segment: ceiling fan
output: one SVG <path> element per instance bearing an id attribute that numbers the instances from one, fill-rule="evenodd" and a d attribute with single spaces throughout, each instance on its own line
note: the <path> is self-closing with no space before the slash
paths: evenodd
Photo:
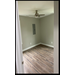
<path id="1" fill-rule="evenodd" d="M 46 14 L 39 14 L 37 9 L 36 11 L 35 9 L 35 17 L 37 18 L 41 16 L 44 16 Z"/>
<path id="2" fill-rule="evenodd" d="M 35 14 L 33 15 L 27 15 L 33 17 L 38 18 L 45 15 L 46 14 L 39 14 L 37 9 L 36 11 L 35 9 Z"/>

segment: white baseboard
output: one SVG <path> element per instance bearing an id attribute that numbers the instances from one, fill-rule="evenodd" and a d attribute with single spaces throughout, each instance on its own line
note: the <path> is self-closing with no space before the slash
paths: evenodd
<path id="1" fill-rule="evenodd" d="M 48 46 L 54 48 L 54 46 L 43 43 L 40 43 L 36 44 L 27 48 L 26 48 L 21 51 L 25 51 L 34 47 L 40 44 Z"/>
<path id="2" fill-rule="evenodd" d="M 43 43 L 40 43 L 40 44 L 48 46 L 54 48 L 54 46 Z"/>
<path id="3" fill-rule="evenodd" d="M 25 51 L 38 45 L 42 43 L 37 43 L 39 44 L 36 44 L 27 48 L 26 48 L 21 51 Z"/>

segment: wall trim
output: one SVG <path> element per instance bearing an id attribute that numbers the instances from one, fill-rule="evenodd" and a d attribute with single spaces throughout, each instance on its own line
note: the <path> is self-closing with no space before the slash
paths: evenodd
<path id="1" fill-rule="evenodd" d="M 43 43 L 39 43 L 41 44 L 54 48 L 54 46 L 47 44 Z"/>
<path id="2" fill-rule="evenodd" d="M 24 49 L 21 51 L 25 51 L 34 47 L 42 43 L 37 43 L 39 44 L 36 44 Z"/>
<path id="3" fill-rule="evenodd" d="M 22 52 L 32 48 L 40 44 L 48 46 L 54 48 L 54 46 L 43 43 L 39 43 L 34 45 L 33 45 L 29 47 L 22 50 Z"/>

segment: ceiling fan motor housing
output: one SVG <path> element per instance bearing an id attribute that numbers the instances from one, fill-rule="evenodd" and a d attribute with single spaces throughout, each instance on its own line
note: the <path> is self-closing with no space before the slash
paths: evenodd
<path id="1" fill-rule="evenodd" d="M 35 16 L 38 17 L 46 15 L 44 14 L 40 14 L 39 15 L 38 10 L 35 11 Z"/>
<path id="2" fill-rule="evenodd" d="M 37 9 L 35 15 L 35 16 L 39 16 Z"/>

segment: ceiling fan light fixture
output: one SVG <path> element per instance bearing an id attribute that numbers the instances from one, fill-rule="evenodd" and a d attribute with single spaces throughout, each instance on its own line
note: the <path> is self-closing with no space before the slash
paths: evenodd
<path id="1" fill-rule="evenodd" d="M 38 16 L 35 16 L 35 18 L 38 18 Z"/>

